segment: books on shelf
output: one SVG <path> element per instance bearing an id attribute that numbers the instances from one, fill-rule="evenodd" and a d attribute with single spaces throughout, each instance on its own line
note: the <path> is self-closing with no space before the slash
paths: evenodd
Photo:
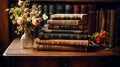
<path id="1" fill-rule="evenodd" d="M 88 19 L 88 15 L 84 13 L 85 14 L 55 14 L 51 15 L 51 19 L 56 20 L 87 20 Z"/>
<path id="2" fill-rule="evenodd" d="M 65 26 L 72 25 L 83 25 L 88 24 L 87 20 L 47 20 L 47 24 L 52 25 L 67 25 Z"/>
<path id="3" fill-rule="evenodd" d="M 61 39 L 57 39 L 43 40 L 40 39 L 36 41 L 37 44 L 50 45 L 62 45 L 66 46 L 64 45 L 69 46 L 81 46 L 88 47 L 89 45 L 88 46 L 89 41 L 87 40 L 67 40 Z"/>

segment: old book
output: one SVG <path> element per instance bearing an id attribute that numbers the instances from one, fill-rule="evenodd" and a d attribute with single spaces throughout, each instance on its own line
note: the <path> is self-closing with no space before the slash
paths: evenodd
<path id="1" fill-rule="evenodd" d="M 54 4 L 50 4 L 49 7 L 49 13 L 51 19 L 51 15 L 56 13 L 56 5 Z"/>
<path id="2" fill-rule="evenodd" d="M 87 14 L 53 14 L 52 16 L 51 14 L 51 19 L 56 20 L 88 20 L 88 18 Z"/>
<path id="3" fill-rule="evenodd" d="M 69 14 L 73 13 L 73 5 L 71 4 L 66 4 L 65 7 L 65 13 Z"/>
<path id="4" fill-rule="evenodd" d="M 35 43 L 39 44 L 50 45 L 62 45 L 66 46 L 64 45 L 69 46 L 87 46 L 85 47 L 89 46 L 89 41 L 87 40 L 68 40 L 58 39 L 44 40 L 39 39 L 35 41 L 37 42 Z"/>
<path id="5" fill-rule="evenodd" d="M 89 48 L 85 47 L 79 47 L 71 46 L 67 46 L 55 45 L 47 45 L 41 44 L 37 44 L 37 50 L 40 51 L 74 51 L 87 52 L 88 50 L 87 49 Z"/>
<path id="6" fill-rule="evenodd" d="M 96 32 L 96 4 L 88 4 L 88 21 L 90 30 L 89 31 L 90 36 L 91 34 Z"/>
<path id="7" fill-rule="evenodd" d="M 80 6 L 81 5 L 73 5 L 74 7 L 74 12 L 72 13 L 76 14 L 80 14 L 81 9 Z"/>
<path id="8" fill-rule="evenodd" d="M 86 20 L 47 20 L 47 24 L 52 25 L 67 25 L 65 26 L 72 25 L 79 25 L 88 24 L 88 21 Z"/>
<path id="9" fill-rule="evenodd" d="M 49 12 L 49 5 L 45 4 L 43 5 L 44 11 L 43 9 L 45 15 L 46 13 L 48 16 Z"/>
<path id="10" fill-rule="evenodd" d="M 116 15 L 116 10 L 110 10 L 110 28 L 109 26 L 110 30 L 109 37 L 110 41 L 108 42 L 110 42 L 110 46 L 114 45 L 113 44 L 114 34 L 114 26 Z"/>
<path id="11" fill-rule="evenodd" d="M 116 20 L 114 28 L 114 34 L 113 47 L 120 47 L 120 44 L 119 46 L 120 42 L 120 28 L 119 30 L 120 24 L 120 8 L 117 8 L 116 11 Z"/>
<path id="12" fill-rule="evenodd" d="M 84 30 L 89 29 L 88 25 L 50 25 L 49 24 L 48 29 L 61 30 Z"/>
<path id="13" fill-rule="evenodd" d="M 88 5 L 86 4 L 81 4 L 81 12 L 79 13 L 84 13 L 82 14 L 87 13 L 88 13 Z"/>
<path id="14" fill-rule="evenodd" d="M 56 13 L 61 14 L 61 13 L 65 13 L 65 5 L 63 4 L 56 4 Z"/>
<path id="15" fill-rule="evenodd" d="M 81 30 L 41 30 L 41 32 L 46 33 L 57 33 L 64 34 L 62 33 L 67 34 L 85 34 L 87 33 Z"/>
<path id="16" fill-rule="evenodd" d="M 39 35 L 38 35 L 40 39 L 63 39 L 74 40 L 72 39 L 79 40 L 84 40 L 88 39 L 88 35 L 86 34 L 66 34 L 62 33 L 64 34 L 52 33 L 39 33 Z"/>

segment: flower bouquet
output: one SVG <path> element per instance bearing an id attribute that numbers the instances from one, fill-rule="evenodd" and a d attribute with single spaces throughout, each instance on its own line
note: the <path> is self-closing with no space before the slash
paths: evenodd
<path id="1" fill-rule="evenodd" d="M 95 46 L 105 46 L 103 47 L 108 46 L 108 39 L 107 35 L 108 37 L 108 32 L 101 30 L 100 32 L 96 32 L 93 34 L 92 35 L 90 39 L 90 43 Z"/>
<path id="2" fill-rule="evenodd" d="M 9 15 L 11 20 L 13 24 L 13 25 L 18 26 L 15 28 L 17 28 L 15 32 L 15 33 L 19 34 L 23 33 L 23 36 L 22 34 L 20 41 L 22 42 L 20 42 L 23 48 L 32 48 L 33 44 L 33 40 L 34 41 L 31 35 L 31 32 L 34 31 L 35 28 L 37 27 L 41 28 L 40 29 L 44 27 L 44 22 L 42 22 L 48 19 L 48 16 L 46 14 L 42 14 L 41 9 L 41 5 L 39 5 L 35 4 L 30 6 L 30 2 L 29 1 L 25 1 L 19 0 L 18 3 L 18 5 L 12 8 L 6 9 L 6 11 L 8 11 L 10 15 Z"/>

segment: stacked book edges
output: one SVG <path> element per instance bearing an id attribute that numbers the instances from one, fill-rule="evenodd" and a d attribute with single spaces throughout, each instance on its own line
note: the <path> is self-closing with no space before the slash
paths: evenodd
<path id="1" fill-rule="evenodd" d="M 40 50 L 47 50 L 62 51 L 87 51 L 89 44 L 89 39 L 88 35 L 89 29 L 87 17 L 87 14 L 53 14 L 52 16 L 51 14 L 51 19 L 47 20 L 47 26 L 48 24 L 47 30 L 42 30 L 40 31 L 38 37 L 39 35 L 39 40 L 35 43 L 37 43 L 37 49 Z"/>
<path id="2" fill-rule="evenodd" d="M 44 50 L 57 51 L 85 51 L 86 52 L 89 45 L 88 46 L 89 41 L 87 40 L 59 40 L 61 39 L 53 40 L 55 39 L 51 40 L 40 40 L 40 39 L 36 41 L 38 51 L 39 50 Z"/>

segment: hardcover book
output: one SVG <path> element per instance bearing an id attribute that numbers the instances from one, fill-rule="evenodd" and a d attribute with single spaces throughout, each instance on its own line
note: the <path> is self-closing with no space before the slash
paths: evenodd
<path id="1" fill-rule="evenodd" d="M 63 39 L 74 40 L 72 39 L 79 40 L 84 40 L 88 39 L 88 35 L 86 34 L 66 34 L 62 33 L 64 34 L 52 33 L 39 33 L 39 35 L 38 35 L 40 39 Z"/>
<path id="2" fill-rule="evenodd" d="M 67 25 L 65 26 L 72 25 L 79 25 L 88 24 L 88 21 L 86 20 L 47 20 L 47 24 L 50 25 Z"/>
<path id="3" fill-rule="evenodd" d="M 69 46 L 81 46 L 88 47 L 89 45 L 89 40 L 69 40 L 57 39 L 43 40 L 39 39 L 35 42 L 38 44 L 51 45 L 62 45 L 66 46 L 64 45 Z"/>
<path id="4" fill-rule="evenodd" d="M 88 18 L 87 14 L 53 14 L 52 16 L 51 14 L 51 19 L 56 20 L 88 20 Z"/>
<path id="5" fill-rule="evenodd" d="M 89 26 L 87 25 L 48 25 L 48 29 L 59 30 L 82 30 L 83 31 L 89 29 Z"/>

